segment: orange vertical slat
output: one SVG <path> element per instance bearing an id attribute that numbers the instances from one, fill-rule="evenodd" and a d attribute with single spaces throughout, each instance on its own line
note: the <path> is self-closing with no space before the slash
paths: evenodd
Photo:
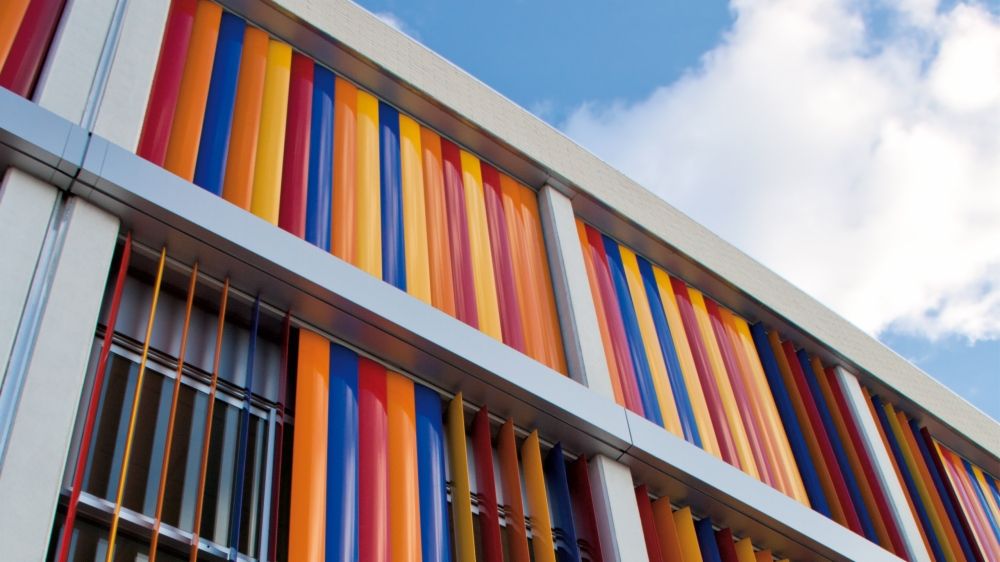
<path id="1" fill-rule="evenodd" d="M 556 562 L 547 494 L 537 431 L 533 431 L 522 445 L 521 452 L 524 475 L 530 512 L 530 519 L 532 527 L 532 542 L 535 562 Z"/>
<path id="2" fill-rule="evenodd" d="M 526 246 L 530 253 L 531 279 L 536 291 L 541 295 L 541 316 L 542 334 L 546 350 L 546 364 L 551 368 L 565 375 L 568 373 L 551 278 L 548 258 L 541 226 L 536 193 L 526 186 L 520 185 L 521 214 L 524 227 Z"/>
<path id="3" fill-rule="evenodd" d="M 390 544 L 389 552 L 392 562 L 415 562 L 420 560 L 421 552 L 420 513 L 416 429 L 414 382 L 400 374 L 389 371 L 387 377 L 389 488 L 390 510 L 389 514 Z"/>
<path id="4" fill-rule="evenodd" d="M 289 520 L 288 559 L 306 562 L 319 562 L 324 560 L 325 516 L 328 406 L 329 386 L 330 342 L 316 333 L 302 329 L 299 336 L 298 361 Z"/>
<path id="5" fill-rule="evenodd" d="M 264 83 L 269 37 L 267 33 L 260 29 L 248 26 L 245 32 L 242 50 L 233 121 L 226 163 L 226 169 L 223 190 L 223 198 L 245 210 L 250 211 L 258 139 L 264 88 Z"/>
<path id="6" fill-rule="evenodd" d="M 620 376 L 614 356 L 614 351 L 609 329 L 603 300 L 600 292 L 592 254 L 588 249 L 589 245 L 585 225 L 580 219 L 576 219 L 576 223 L 591 292 L 593 298 L 607 364 L 616 403 L 624 407 L 625 403 Z"/>
<path id="7" fill-rule="evenodd" d="M 177 408 L 179 397 L 191 315 L 198 273 L 198 266 L 196 262 L 192 269 L 189 285 L 177 365 L 167 426 L 167 436 L 165 442 L 158 489 L 151 542 L 149 552 L 149 562 L 155 562 L 161 522 L 162 510 L 164 499 Z"/>
<path id="8" fill-rule="evenodd" d="M 163 167 L 188 181 L 193 180 L 212 71 L 222 12 L 222 7 L 209 0 L 200 0 L 197 9 L 183 74 L 165 161 Z"/>
<path id="9" fill-rule="evenodd" d="M 497 447 L 503 488 L 505 495 L 504 501 L 507 512 L 507 540 L 510 562 L 530 562 L 530 557 L 526 533 L 525 515 L 524 510 L 516 444 L 512 419 L 508 419 L 500 429 L 497 436 Z"/>
<path id="10" fill-rule="evenodd" d="M 357 181 L 356 177 L 357 157 L 357 89 L 355 85 L 337 76 L 335 84 L 334 103 L 334 137 L 333 196 L 331 253 L 348 263 L 357 265 L 356 250 L 356 199 Z"/>
<path id="11" fill-rule="evenodd" d="M 452 262 L 444 185 L 440 136 L 428 129 L 421 126 L 421 144 L 427 221 L 427 237 L 433 306 L 455 318 L 456 311 Z"/>
<path id="12" fill-rule="evenodd" d="M 4 0 L 4 2 L 0 2 L 0 69 L 4 66 L 21 24 L 30 2 L 30 0 Z"/>
<path id="13" fill-rule="evenodd" d="M 112 562 L 116 543 L 116 537 L 119 523 L 125 485 L 127 481 L 131 450 L 134 440 L 134 431 L 137 419 L 151 339 L 155 316 L 164 270 L 166 255 L 165 246 L 161 251 L 153 292 L 138 372 L 133 402 L 131 406 L 129 421 L 117 490 L 111 527 L 109 535 L 106 556 L 106 562 Z"/>
<path id="14" fill-rule="evenodd" d="M 681 546 L 677 531 L 669 498 L 664 496 L 651 503 L 661 553 L 664 562 L 684 562 Z"/>

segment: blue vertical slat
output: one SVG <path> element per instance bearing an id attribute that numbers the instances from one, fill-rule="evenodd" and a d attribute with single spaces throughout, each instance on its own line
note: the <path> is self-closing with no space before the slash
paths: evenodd
<path id="1" fill-rule="evenodd" d="M 334 99 L 335 77 L 331 71 L 316 63 L 314 71 L 314 89 L 312 99 L 310 148 L 305 240 L 312 244 L 330 252 L 331 234 L 333 158 Z"/>
<path id="2" fill-rule="evenodd" d="M 326 499 L 326 559 L 355 562 L 359 560 L 358 535 L 359 505 L 358 450 L 359 452 L 358 354 L 344 347 L 330 343 L 330 370 L 328 424 L 328 447 Z"/>
<path id="3" fill-rule="evenodd" d="M 751 333 L 780 417 L 809 500 L 812 508 L 827 517 L 832 518 L 829 506 L 823 493 L 816 470 L 808 451 L 804 436 L 795 414 L 790 397 L 783 381 L 775 358 L 762 323 L 758 322 L 751 327 Z"/>
<path id="4" fill-rule="evenodd" d="M 580 554 L 576 531 L 575 521 L 569 489 L 564 456 L 559 442 L 547 454 L 544 465 L 545 477 L 549 494 L 549 502 L 552 508 L 553 526 L 562 530 L 563 543 L 555 545 L 558 562 L 580 562 Z"/>
<path id="5" fill-rule="evenodd" d="M 639 388 L 645 416 L 649 420 L 662 427 L 664 426 L 662 415 L 656 394 L 651 372 L 645 352 L 637 319 L 626 278 L 618 244 L 607 236 L 602 235 L 606 254 L 612 279 L 619 305 Z"/>
<path id="6" fill-rule="evenodd" d="M 228 12 L 223 14 L 221 21 L 198 153 L 194 178 L 195 184 L 218 196 L 222 194 L 227 155 L 234 110 L 243 40 L 246 24 L 244 20 Z"/>
<path id="7" fill-rule="evenodd" d="M 714 529 L 710 518 L 707 517 L 695 522 L 695 529 L 697 538 L 702 556 L 703 562 L 722 562 L 721 555 L 719 551 Z"/>
<path id="8" fill-rule="evenodd" d="M 939 562 L 943 562 L 945 559 L 936 534 L 931 524 L 924 505 L 918 493 L 915 483 L 904 458 L 881 401 L 877 395 L 871 397 L 878 418 L 890 447 L 890 452 L 894 457 L 905 487 L 917 513 L 920 524 L 931 547 L 934 558 Z"/>
<path id="9" fill-rule="evenodd" d="M 382 264 L 383 280 L 405 292 L 407 288 L 405 269 L 405 249 L 403 221 L 401 171 L 399 132 L 399 115 L 397 110 L 384 102 L 379 102 L 380 152 L 380 174 L 382 226 Z"/>
<path id="10" fill-rule="evenodd" d="M 823 424 L 826 430 L 839 466 L 846 482 L 853 505 L 861 523 L 866 538 L 874 543 L 879 544 L 871 518 L 863 499 L 856 477 L 848 461 L 842 442 L 834 424 L 827 404 L 818 382 L 818 374 L 813 370 L 806 351 L 801 349 L 796 352 L 806 380 L 818 409 Z"/>
<path id="11" fill-rule="evenodd" d="M 931 455 L 930 449 L 924 439 L 923 433 L 914 420 L 909 420 L 910 426 L 929 472 L 947 513 L 966 559 L 970 562 L 977 560 L 972 550 L 957 513 L 952 503 L 951 498 L 937 469 L 937 465 Z"/>
<path id="12" fill-rule="evenodd" d="M 441 398 L 435 391 L 420 384 L 414 384 L 418 462 L 418 468 L 422 562 L 450 562 L 450 542 L 448 526 L 448 511 L 446 495 L 444 450 L 445 443 L 442 420 Z"/>
<path id="13" fill-rule="evenodd" d="M 1000 540 L 1000 525 L 994 518 L 990 507 L 970 463 L 962 457 L 961 459 L 962 463 L 970 480 L 971 486 L 975 492 L 981 508 L 983 511 L 997 540 Z"/>
<path id="14" fill-rule="evenodd" d="M 657 333 L 659 343 L 668 373 L 669 380 L 678 411 L 685 439 L 701 448 L 702 444 L 688 393 L 665 314 L 662 301 L 651 264 L 644 258 L 637 256 L 638 265 L 643 281 Z"/>

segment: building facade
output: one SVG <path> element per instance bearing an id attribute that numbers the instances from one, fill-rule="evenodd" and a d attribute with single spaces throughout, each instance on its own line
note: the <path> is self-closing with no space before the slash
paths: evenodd
<path id="1" fill-rule="evenodd" d="M 347 0 L 7 0 L 0 5 L 0 410 L 0 560 L 119 560 L 768 562 L 774 560 L 1000 562 L 1000 425 L 832 312 L 478 81 Z"/>

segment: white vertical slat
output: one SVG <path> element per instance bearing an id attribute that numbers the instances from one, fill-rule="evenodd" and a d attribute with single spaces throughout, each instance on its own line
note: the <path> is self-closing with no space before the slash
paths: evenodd
<path id="1" fill-rule="evenodd" d="M 588 462 L 591 486 L 604 561 L 609 562 L 645 562 L 649 560 L 644 537 L 630 469 L 626 466 L 602 455 L 596 455 Z"/>
<path id="2" fill-rule="evenodd" d="M 855 376 L 838 366 L 835 370 L 852 415 L 857 423 L 866 449 L 873 462 L 880 484 L 887 495 L 892 514 L 902 535 L 912 561 L 917 562 L 931 562 L 932 559 L 925 546 L 917 522 L 914 518 L 903 491 L 902 484 L 896 476 L 891 460 L 878 431 L 877 422 L 872 416 L 867 404 L 868 399 Z"/>
<path id="3" fill-rule="evenodd" d="M 614 395 L 593 299 L 590 288 L 571 201 L 567 196 L 547 184 L 539 191 L 539 207 L 555 292 L 556 302 L 571 377 L 612 400 Z"/>

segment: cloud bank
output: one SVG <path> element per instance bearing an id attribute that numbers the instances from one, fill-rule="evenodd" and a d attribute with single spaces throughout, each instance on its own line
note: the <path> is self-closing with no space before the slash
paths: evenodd
<path id="1" fill-rule="evenodd" d="M 1000 338 L 1000 18 L 982 5 L 963 3 L 941 8 L 935 0 L 900 0 L 875 4 L 856 0 L 732 0 L 736 21 L 720 45 L 704 55 L 698 68 L 637 104 L 587 104 L 573 112 L 561 128 L 572 138 L 868 332 L 876 335 L 887 328 L 932 338 L 956 334 L 972 340 Z"/>

